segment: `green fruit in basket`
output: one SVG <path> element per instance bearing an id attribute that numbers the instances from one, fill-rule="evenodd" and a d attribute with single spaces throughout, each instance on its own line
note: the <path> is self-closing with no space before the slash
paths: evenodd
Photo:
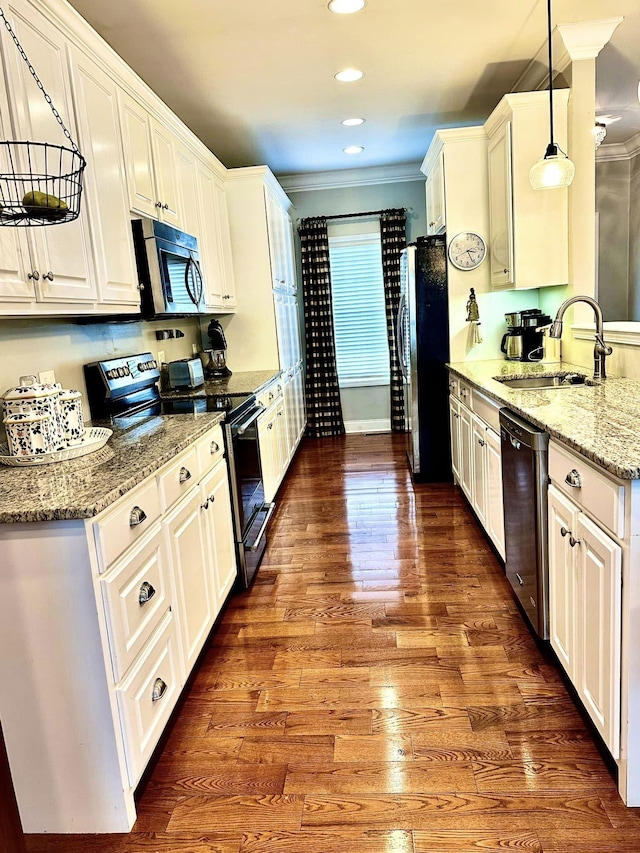
<path id="1" fill-rule="evenodd" d="M 25 194 L 22 200 L 23 207 L 31 210 L 41 216 L 61 216 L 68 210 L 68 206 L 65 202 L 54 195 L 39 191 L 30 191 Z"/>

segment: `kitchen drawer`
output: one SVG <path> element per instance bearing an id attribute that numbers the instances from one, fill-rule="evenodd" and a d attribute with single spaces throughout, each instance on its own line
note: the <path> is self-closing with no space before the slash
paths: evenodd
<path id="1" fill-rule="evenodd" d="M 279 377 L 277 377 L 267 385 L 257 396 L 258 402 L 266 408 L 268 408 L 275 402 L 278 397 L 282 395 L 283 383 Z"/>
<path id="2" fill-rule="evenodd" d="M 151 642 L 122 683 L 116 687 L 116 693 L 125 751 L 129 781 L 132 787 L 136 785 L 159 739 L 180 694 L 181 686 L 178 675 L 175 624 L 172 614 L 169 610 Z"/>
<path id="3" fill-rule="evenodd" d="M 554 484 L 575 503 L 589 513 L 593 518 L 620 539 L 624 538 L 625 516 L 625 486 L 594 467 L 581 456 L 552 440 L 549 446 L 549 475 Z"/>
<path id="4" fill-rule="evenodd" d="M 472 403 L 471 407 L 474 413 L 476 414 L 497 433 L 500 433 L 499 413 L 501 406 L 497 403 L 474 388 L 471 395 Z"/>
<path id="5" fill-rule="evenodd" d="M 119 681 L 141 651 L 157 627 L 170 604 L 167 557 L 161 526 L 157 523 L 145 537 L 139 540 L 125 556 L 115 563 L 111 570 L 100 579 L 109 637 L 109 644 L 115 682 Z"/>
<path id="6" fill-rule="evenodd" d="M 472 387 L 462 379 L 451 377 L 449 385 L 451 393 L 454 396 L 462 402 L 469 408 L 471 408 L 472 402 Z M 450 384 L 453 380 L 454 385 Z"/>
<path id="7" fill-rule="evenodd" d="M 160 516 L 161 512 L 157 485 L 155 478 L 151 478 L 126 494 L 111 507 L 99 516 L 93 525 L 100 573 L 105 571 L 124 551 L 144 534 Z"/>
<path id="8" fill-rule="evenodd" d="M 201 477 L 214 467 L 223 456 L 225 451 L 223 433 L 221 426 L 217 426 L 205 434 L 195 445 L 198 461 L 199 472 Z"/>
<path id="9" fill-rule="evenodd" d="M 458 393 L 459 381 L 457 377 L 450 373 L 449 374 L 449 391 L 451 395 L 459 399 Z"/>
<path id="10" fill-rule="evenodd" d="M 198 457 L 195 446 L 191 446 L 188 450 L 180 455 L 177 459 L 165 466 L 156 474 L 161 508 L 163 512 L 170 508 L 177 500 L 191 488 L 198 483 L 200 476 Z"/>

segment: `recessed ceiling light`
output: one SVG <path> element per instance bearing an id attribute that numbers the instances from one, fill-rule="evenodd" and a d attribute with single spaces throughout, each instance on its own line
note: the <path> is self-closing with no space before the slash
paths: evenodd
<path id="1" fill-rule="evenodd" d="M 365 0 L 332 0 L 328 4 L 328 8 L 333 12 L 341 14 L 350 14 L 361 10 L 365 5 Z"/>
<path id="2" fill-rule="evenodd" d="M 343 149 L 344 153 L 352 155 L 361 153 L 365 149 L 361 146 L 353 145 L 354 146 L 349 146 Z"/>
<path id="3" fill-rule="evenodd" d="M 362 118 L 350 118 L 348 119 L 342 120 L 341 124 L 345 126 L 357 126 L 362 125 L 366 120 Z"/>
<path id="4" fill-rule="evenodd" d="M 336 79 L 342 82 L 353 82 L 359 80 L 364 76 L 363 72 L 357 69 L 348 68 L 335 74 L 335 79 Z"/>

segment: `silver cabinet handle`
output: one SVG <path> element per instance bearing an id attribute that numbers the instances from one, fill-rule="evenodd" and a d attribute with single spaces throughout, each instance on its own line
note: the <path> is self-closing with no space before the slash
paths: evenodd
<path id="1" fill-rule="evenodd" d="M 155 702 L 162 698 L 165 693 L 167 689 L 167 684 L 162 678 L 158 677 L 155 681 L 153 686 L 152 695 L 152 702 Z"/>
<path id="2" fill-rule="evenodd" d="M 183 466 L 180 470 L 179 475 L 179 481 L 181 485 L 191 479 L 191 472 L 187 468 Z"/>
<path id="3" fill-rule="evenodd" d="M 143 509 L 137 505 L 132 508 L 130 513 L 129 520 L 129 526 L 134 527 L 139 525 L 146 520 L 147 516 Z"/>
<path id="4" fill-rule="evenodd" d="M 464 388 L 459 391 L 461 397 L 466 397 L 467 395 L 467 389 L 464 389 Z"/>
<path id="5" fill-rule="evenodd" d="M 215 501 L 215 494 L 213 493 L 208 496 L 208 500 L 210 503 L 214 503 Z"/>
<path id="6" fill-rule="evenodd" d="M 574 538 L 571 534 L 569 541 L 570 545 L 572 548 L 576 546 L 581 544 L 581 540 L 579 539 Z"/>
<path id="7" fill-rule="evenodd" d="M 572 469 L 565 477 L 565 483 L 574 488 L 581 488 L 581 478 L 580 474 L 576 469 Z"/>
<path id="8" fill-rule="evenodd" d="M 509 269 L 508 268 L 504 268 L 503 271 L 504 274 L 508 274 L 509 273 Z"/>
<path id="9" fill-rule="evenodd" d="M 281 417 L 283 413 L 282 411 L 279 411 L 278 414 L 279 417 Z"/>
<path id="10" fill-rule="evenodd" d="M 270 422 L 267 427 L 269 430 L 273 429 L 273 422 Z"/>
<path id="11" fill-rule="evenodd" d="M 169 205 L 165 203 L 165 204 L 162 205 L 162 208 L 165 210 L 169 209 Z"/>
<path id="12" fill-rule="evenodd" d="M 274 395 L 271 391 L 269 394 L 269 400 L 270 402 L 274 399 Z"/>
<path id="13" fill-rule="evenodd" d="M 215 441 L 212 441 L 210 445 L 210 454 L 214 455 L 215 454 L 219 452 L 220 448 L 219 444 Z"/>
<path id="14" fill-rule="evenodd" d="M 562 526 L 560 529 L 560 533 L 563 538 L 567 536 L 570 532 L 566 527 Z"/>
<path id="15" fill-rule="evenodd" d="M 52 282 L 54 281 L 54 276 L 52 272 L 53 271 L 49 271 L 45 274 L 43 274 L 43 280 L 48 280 Z"/>
<path id="16" fill-rule="evenodd" d="M 163 206 L 161 201 L 157 201 L 155 204 L 156 208 L 162 209 L 162 205 Z"/>
<path id="17" fill-rule="evenodd" d="M 148 581 L 144 581 L 139 590 L 139 602 L 140 606 L 146 604 L 156 593 L 155 589 Z"/>
<path id="18" fill-rule="evenodd" d="M 40 276 L 40 274 L 38 270 L 33 270 L 32 272 L 27 275 L 28 279 L 35 280 L 35 281 L 39 280 Z"/>
<path id="19" fill-rule="evenodd" d="M 209 502 L 208 498 L 202 505 L 201 503 L 201 508 L 204 510 L 208 510 Z"/>
<path id="20" fill-rule="evenodd" d="M 486 442 L 483 439 L 479 438 L 478 439 L 478 444 L 481 446 L 485 446 Z"/>
<path id="21" fill-rule="evenodd" d="M 460 417 L 459 413 L 454 412 L 454 414 L 453 412 L 455 418 L 457 419 L 461 418 Z"/>

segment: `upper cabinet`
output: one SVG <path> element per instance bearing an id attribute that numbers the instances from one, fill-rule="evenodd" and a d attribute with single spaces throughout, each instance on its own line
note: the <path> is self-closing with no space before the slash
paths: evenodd
<path id="1" fill-rule="evenodd" d="M 485 124 L 488 139 L 489 207 L 490 220 L 489 237 L 491 284 L 494 289 L 522 289 L 564 284 L 568 283 L 568 188 L 535 191 L 529 183 L 529 169 L 544 153 L 549 140 L 549 92 L 538 92 L 509 94 L 503 98 Z M 566 151 L 568 90 L 556 90 L 554 94 L 554 117 L 556 142 Z"/>
<path id="2" fill-rule="evenodd" d="M 176 157 L 176 142 L 170 131 L 160 125 L 137 100 L 121 91 L 121 111 L 131 211 L 158 219 L 176 227 L 182 227 L 179 198 L 179 184 Z"/>
<path id="3" fill-rule="evenodd" d="M 428 163 L 425 160 L 426 176 L 426 197 L 427 235 L 438 234 L 445 230 L 446 221 L 444 155 L 441 139 L 439 146 L 433 151 Z"/>

